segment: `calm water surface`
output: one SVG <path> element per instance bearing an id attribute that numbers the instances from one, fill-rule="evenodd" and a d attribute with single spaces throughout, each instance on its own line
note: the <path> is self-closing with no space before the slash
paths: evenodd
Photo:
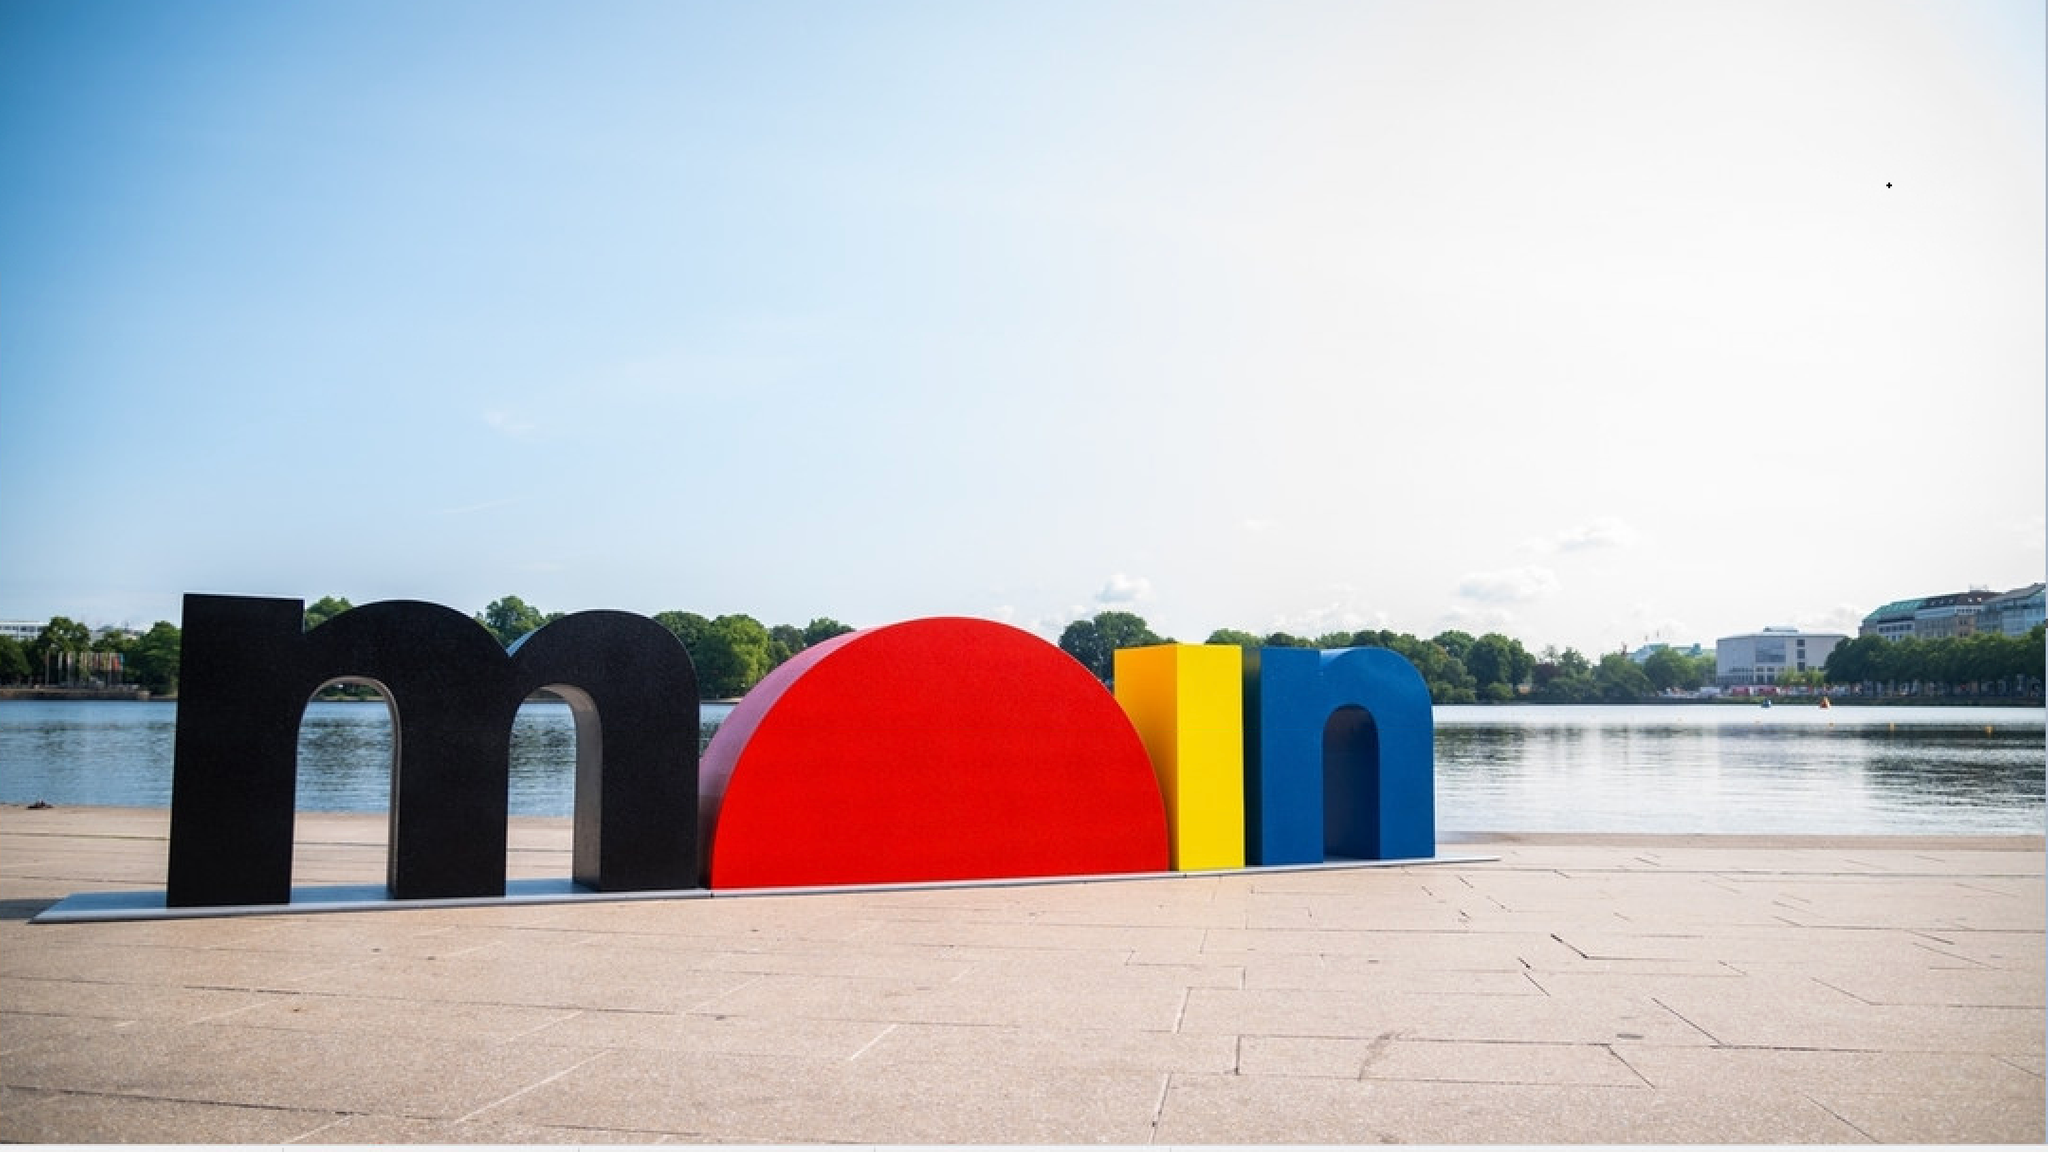
<path id="1" fill-rule="evenodd" d="M 2036 709 L 1719 706 L 1437 708 L 1437 825 L 1443 831 L 1639 831 L 1643 832 L 2040 834 L 2044 827 L 2044 711 Z M 169 805 L 175 708 L 173 703 L 0 701 L 0 802 L 163 807 Z M 309 810 L 383 810 L 388 802 L 390 734 L 387 710 L 377 703 L 313 703 L 301 728 L 299 807 Z M 575 737 L 567 705 L 532 701 L 515 724 L 511 806 L 516 815 L 568 815 L 571 809 Z M 721 720 L 729 708 L 705 706 L 706 721 Z"/>

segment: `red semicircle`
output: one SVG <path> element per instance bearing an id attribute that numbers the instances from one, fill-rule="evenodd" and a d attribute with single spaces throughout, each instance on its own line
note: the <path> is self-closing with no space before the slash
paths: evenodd
<path id="1" fill-rule="evenodd" d="M 706 749 L 700 771 L 708 885 L 715 889 L 902 883 L 1164 871 L 1169 863 L 1164 803 L 1143 744 L 1115 699 L 1080 663 L 1033 635 L 1005 625 L 965 618 L 933 618 L 852 633 L 807 649 L 777 669 L 738 705 Z"/>

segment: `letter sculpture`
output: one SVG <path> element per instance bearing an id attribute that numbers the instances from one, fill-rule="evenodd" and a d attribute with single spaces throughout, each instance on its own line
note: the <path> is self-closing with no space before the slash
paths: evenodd
<path id="1" fill-rule="evenodd" d="M 1174 644 L 1122 649 L 1114 653 L 1114 692 L 1146 744 L 1169 814 L 1174 869 L 1185 871 L 1240 868 L 1246 863 L 1242 652 L 1235 646 Z"/>
<path id="2" fill-rule="evenodd" d="M 982 620 L 937 617 L 843 635 L 800 652 L 756 687 L 724 722 L 704 755 L 702 785 L 710 888 L 719 889 L 933 881 L 1163 871 L 1168 865 L 1166 817 L 1143 745 L 1113 700 L 1083 666 L 1055 647 L 1019 629 Z"/>
<path id="3" fill-rule="evenodd" d="M 1434 856 L 1432 715 L 1426 685 L 1409 661 L 1385 649 L 1317 650 L 1198 645 L 1158 645 L 1115 652 L 1115 694 L 1144 739 L 1169 809 L 1174 838 L 1174 867 L 1181 870 L 1322 863 L 1331 856 L 1366 860 L 1419 859 Z"/>
<path id="4" fill-rule="evenodd" d="M 1378 647 L 1329 650 L 1267 648 L 1246 652 L 1244 680 L 1248 855 L 1253 864 L 1270 865 L 1320 862 L 1330 855 L 1364 860 L 1419 859 L 1434 856 L 1433 722 L 1427 686 L 1414 666 L 1398 654 Z"/>
<path id="5" fill-rule="evenodd" d="M 1331 857 L 1394 861 L 1434 856 L 1433 727 L 1427 687 L 1413 666 L 1394 652 L 1165 645 L 1116 652 L 1114 696 L 1060 649 L 1013 627 L 967 618 L 922 619 L 843 635 L 806 649 L 772 672 L 733 710 L 699 763 L 696 676 L 685 648 L 653 620 L 621 612 L 580 612 L 552 622 L 505 650 L 481 624 L 442 606 L 403 600 L 366 605 L 305 631 L 300 600 L 187 595 L 172 799 L 168 907 L 290 904 L 298 729 L 309 697 L 328 682 L 372 683 L 384 693 L 394 721 L 387 892 L 394 900 L 504 896 L 511 729 L 520 703 L 544 688 L 568 701 L 576 727 L 573 880 L 593 891 L 723 890 L 1158 872 L 1319 863 Z"/>
<path id="6" fill-rule="evenodd" d="M 394 899 L 500 896 L 505 888 L 511 726 L 520 703 L 539 688 L 554 689 L 570 702 L 578 731 L 573 867 L 576 882 L 604 891 L 692 888 L 699 883 L 696 812 L 697 710 L 695 672 L 681 643 L 652 620 L 622 612 L 581 612 L 549 624 L 506 652 L 482 625 L 444 606 L 395 600 L 356 608 L 306 632 L 299 600 L 190 595 L 185 598 L 181 688 L 175 748 L 167 902 L 171 907 L 289 903 L 298 730 L 307 700 L 322 684 L 337 681 L 373 683 L 383 691 L 395 717 L 387 888 Z"/>

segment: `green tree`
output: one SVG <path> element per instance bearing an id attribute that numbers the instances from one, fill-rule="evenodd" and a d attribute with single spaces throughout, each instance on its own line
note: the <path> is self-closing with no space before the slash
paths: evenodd
<path id="1" fill-rule="evenodd" d="M 160 695 L 175 695 L 178 687 L 182 634 L 178 627 L 166 621 L 159 621 L 133 643 L 125 654 L 125 662 L 130 680 L 139 687 Z"/>
<path id="2" fill-rule="evenodd" d="M 20 642 L 11 637 L 0 637 L 0 684 L 21 684 L 30 679 L 30 665 L 26 650 Z"/>
<path id="3" fill-rule="evenodd" d="M 1654 652 L 1642 663 L 1642 668 L 1652 687 L 1661 693 L 1675 688 L 1690 691 L 1701 687 L 1698 665 L 1692 658 L 1666 646 Z"/>
<path id="4" fill-rule="evenodd" d="M 1088 668 L 1097 678 L 1106 682 L 1113 676 L 1114 654 L 1118 649 L 1149 646 L 1167 642 L 1155 634 L 1141 617 L 1126 611 L 1105 611 L 1090 619 L 1073 621 L 1062 633 L 1057 646 Z"/>
<path id="5" fill-rule="evenodd" d="M 1655 691 L 1645 671 L 1623 653 L 1611 653 L 1603 656 L 1594 670 L 1593 676 L 1600 698 L 1610 702 L 1625 702 L 1653 695 Z"/>
<path id="6" fill-rule="evenodd" d="M 345 598 L 328 595 L 306 608 L 304 615 L 304 628 L 309 631 L 323 624 L 334 617 L 351 610 L 354 606 Z"/>
<path id="7" fill-rule="evenodd" d="M 1880 680 L 1885 649 L 1891 642 L 1876 634 L 1866 634 L 1837 645 L 1830 651 L 1823 666 L 1825 677 L 1830 683 L 1846 687 L 1870 684 Z"/>
<path id="8" fill-rule="evenodd" d="M 704 680 L 703 668 L 712 622 L 698 613 L 670 610 L 657 613 L 652 619 L 674 635 L 684 647 L 698 676 L 698 689 L 700 696 L 712 697 L 722 695 L 711 690 Z"/>
<path id="9" fill-rule="evenodd" d="M 476 617 L 477 621 L 492 632 L 503 646 L 509 647 L 523 637 L 537 630 L 551 619 L 527 604 L 519 596 L 508 595 L 491 603 Z"/>
<path id="10" fill-rule="evenodd" d="M 1917 694 L 1928 677 L 1929 655 L 1929 642 L 1916 637 L 1907 637 L 1888 644 L 1882 649 L 1877 664 L 1879 672 L 1877 679 L 1884 684 L 1889 692 L 1903 694 Z"/>
<path id="11" fill-rule="evenodd" d="M 738 614 L 721 616 L 711 621 L 702 642 L 701 652 L 691 653 L 698 675 L 700 693 L 710 697 L 724 698 L 742 696 L 771 670 L 771 638 L 766 627 L 751 616 Z"/>
<path id="12" fill-rule="evenodd" d="M 708 633 L 711 620 L 695 613 L 670 610 L 657 613 L 652 619 L 678 638 L 691 654 L 694 661 L 704 638 Z"/>
<path id="13" fill-rule="evenodd" d="M 2013 655 L 2013 677 L 2015 684 L 2015 694 L 2029 693 L 2037 697 L 2043 695 L 2044 671 L 2048 671 L 2048 664 L 2044 664 L 2044 652 L 2048 652 L 2048 625 L 2036 625 L 2022 638 Z"/>
<path id="14" fill-rule="evenodd" d="M 1464 662 L 1471 648 L 1476 642 L 1475 638 L 1468 633 L 1461 630 L 1447 630 L 1434 637 L 1431 642 L 1444 649 L 1450 656 Z"/>
<path id="15" fill-rule="evenodd" d="M 1779 674 L 1775 681 L 1776 685 L 1782 688 L 1819 688 L 1825 683 L 1825 675 L 1822 669 L 1816 667 L 1802 670 L 1796 669 L 1789 669 Z"/>
<path id="16" fill-rule="evenodd" d="M 806 647 L 802 630 L 788 624 L 780 624 L 769 628 L 769 641 L 770 669 L 778 666 Z"/>
<path id="17" fill-rule="evenodd" d="M 1517 688 L 1532 675 L 1535 660 L 1519 642 L 1496 632 L 1489 632 L 1471 643 L 1462 659 L 1481 695 L 1498 701 L 1513 699 Z"/>
<path id="18" fill-rule="evenodd" d="M 1145 620 L 1133 613 L 1125 611 L 1104 611 L 1095 617 L 1094 622 L 1103 639 L 1113 651 L 1117 649 L 1158 645 L 1167 641 L 1153 632 Z"/>
<path id="19" fill-rule="evenodd" d="M 1548 703 L 1572 703 L 1592 700 L 1600 693 L 1590 661 L 1575 649 L 1569 648 L 1560 653 L 1554 648 L 1547 648 L 1532 670 L 1533 698 Z"/>
<path id="20" fill-rule="evenodd" d="M 1205 643 L 1211 645 L 1233 645 L 1243 648 L 1256 648 L 1262 646 L 1263 642 L 1259 636 L 1245 631 L 1230 629 L 1218 629 L 1210 634 Z"/>
<path id="21" fill-rule="evenodd" d="M 1428 687 L 1433 704 L 1469 704 L 1478 701 L 1476 682 L 1461 660 L 1452 655 L 1444 646 L 1432 640 L 1422 640 L 1410 634 L 1383 632 L 1373 636 L 1361 633 L 1354 636 L 1354 640 L 1375 639 L 1381 643 L 1361 646 L 1382 646 L 1401 655 L 1417 668 Z"/>
<path id="22" fill-rule="evenodd" d="M 802 635 L 804 648 L 855 630 L 851 627 L 827 616 L 812 619 L 804 628 Z"/>
<path id="23" fill-rule="evenodd" d="M 1058 647 L 1089 670 L 1097 679 L 1108 681 L 1113 673 L 1113 649 L 1109 647 L 1096 623 L 1089 619 L 1076 619 L 1064 629 L 1058 641 Z"/>
<path id="24" fill-rule="evenodd" d="M 51 619 L 26 649 L 33 674 L 38 674 L 44 683 L 62 682 L 74 676 L 78 655 L 90 650 L 92 639 L 90 629 L 83 624 L 60 615 Z"/>

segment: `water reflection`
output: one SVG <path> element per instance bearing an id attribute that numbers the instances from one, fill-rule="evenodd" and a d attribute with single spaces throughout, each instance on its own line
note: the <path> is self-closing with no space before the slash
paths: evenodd
<path id="1" fill-rule="evenodd" d="M 1616 831 L 2041 833 L 2044 819 L 2044 713 L 2037 709 L 1744 708 L 1743 707 L 1442 708 L 1436 709 L 1437 825 L 1445 831 Z M 175 705 L 169 702 L 0 702 L 0 801 L 165 807 L 170 800 Z M 391 727 L 382 703 L 315 702 L 308 707 L 300 732 L 298 805 L 309 810 L 385 810 L 389 800 Z M 534 700 L 521 709 L 514 727 L 509 804 L 516 815 L 568 815 L 573 808 L 576 729 L 566 703 Z M 707 705 L 704 738 L 731 709 Z"/>
<path id="2" fill-rule="evenodd" d="M 379 810 L 388 807 L 393 733 L 387 708 L 379 702 L 314 702 L 309 705 L 300 728 L 298 808 L 319 811 Z M 527 700 L 516 715 L 511 738 L 509 808 L 513 815 L 569 815 L 573 810 L 577 738 L 573 713 L 565 701 Z M 706 706 L 710 718 L 701 724 L 700 751 L 728 710 Z"/>
<path id="3" fill-rule="evenodd" d="M 1744 708 L 1693 707 L 1437 709 L 1438 824 L 1444 829 L 1464 830 L 2039 833 L 2044 827 L 2043 713 L 2024 709 Z"/>

